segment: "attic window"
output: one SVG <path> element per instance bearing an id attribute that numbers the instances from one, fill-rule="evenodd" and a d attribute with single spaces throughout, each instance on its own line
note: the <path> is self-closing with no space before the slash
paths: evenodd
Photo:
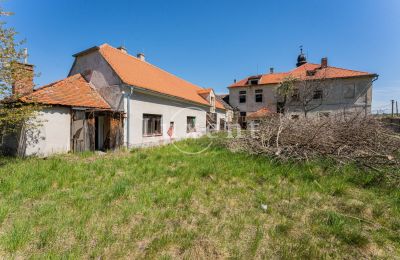
<path id="1" fill-rule="evenodd" d="M 315 76 L 316 72 L 316 70 L 307 70 L 306 73 L 307 76 Z"/>
<path id="2" fill-rule="evenodd" d="M 249 85 L 258 85 L 259 81 L 259 79 L 250 79 L 248 82 Z"/>

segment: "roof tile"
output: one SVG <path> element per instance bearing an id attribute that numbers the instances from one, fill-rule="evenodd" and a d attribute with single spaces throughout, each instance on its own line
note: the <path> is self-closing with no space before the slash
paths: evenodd
<path id="1" fill-rule="evenodd" d="M 100 95 L 80 74 L 76 74 L 67 78 L 50 84 L 37 89 L 32 93 L 21 98 L 21 101 L 26 102 L 35 102 L 46 105 L 61 105 L 66 106 L 81 107 L 105 109 L 110 109 L 110 106 Z"/>

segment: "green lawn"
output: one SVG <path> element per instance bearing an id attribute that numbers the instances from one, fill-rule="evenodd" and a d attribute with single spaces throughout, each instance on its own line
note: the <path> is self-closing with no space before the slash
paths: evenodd
<path id="1" fill-rule="evenodd" d="M 58 156 L 46 159 L 0 159 L 0 258 L 83 258 L 201 258 L 205 259 L 220 258 L 321 258 L 400 257 L 400 190 L 390 181 L 400 175 L 399 171 L 388 174 L 362 171 L 350 166 L 338 168 L 327 162 L 315 162 L 301 165 L 272 163 L 268 158 L 231 153 L 222 147 L 214 145 L 201 155 L 189 155 L 181 153 L 172 145 L 162 147 L 107 154 L 103 156 L 91 154 Z M 207 141 L 202 139 L 179 142 L 179 147 L 196 151 L 206 147 Z M 267 211 L 261 208 L 262 204 L 267 205 Z"/>

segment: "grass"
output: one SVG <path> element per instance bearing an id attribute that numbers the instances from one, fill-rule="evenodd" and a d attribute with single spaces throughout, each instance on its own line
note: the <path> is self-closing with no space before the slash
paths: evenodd
<path id="1" fill-rule="evenodd" d="M 0 158 L 0 258 L 199 258 L 207 259 L 224 258 L 400 258 L 400 192 L 398 188 L 387 183 L 381 173 L 367 172 L 351 166 L 335 167 L 328 161 L 319 161 L 302 164 L 289 163 L 280 164 L 263 157 L 230 152 L 216 144 L 200 155 L 190 155 L 179 152 L 173 145 L 113 153 L 102 156 L 89 153 L 59 156 L 43 159 L 32 158 L 24 159 Z M 184 141 L 177 143 L 182 150 L 195 152 L 201 150 L 208 145 L 206 139 Z M 267 205 L 267 210 L 261 208 L 261 204 Z M 398 176 L 399 172 L 390 173 Z"/>

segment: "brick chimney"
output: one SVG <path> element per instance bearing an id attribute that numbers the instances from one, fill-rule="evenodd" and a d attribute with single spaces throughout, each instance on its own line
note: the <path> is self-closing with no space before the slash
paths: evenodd
<path id="1" fill-rule="evenodd" d="M 33 92 L 34 82 L 33 83 L 34 74 L 34 70 L 33 65 L 17 62 L 19 63 L 15 63 L 14 68 L 13 75 L 12 94 L 20 96 L 28 94 Z"/>
<path id="2" fill-rule="evenodd" d="M 141 60 L 141 61 L 145 61 L 145 57 L 144 53 L 138 53 L 137 56 L 137 58 Z"/>
<path id="3" fill-rule="evenodd" d="M 328 59 L 329 58 L 325 57 L 321 59 L 321 68 L 327 68 L 328 66 Z"/>

